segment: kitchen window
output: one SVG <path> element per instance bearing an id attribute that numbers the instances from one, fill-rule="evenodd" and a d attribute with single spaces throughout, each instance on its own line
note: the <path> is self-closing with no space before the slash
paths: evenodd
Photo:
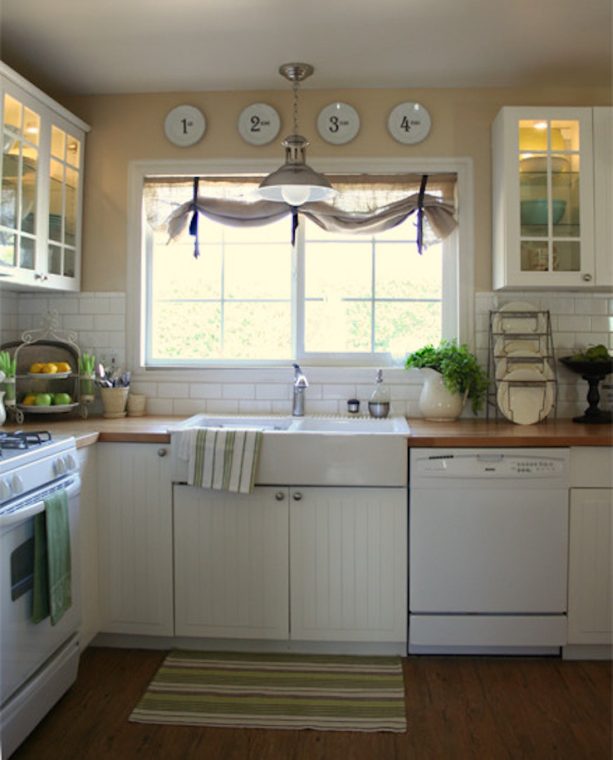
<path id="1" fill-rule="evenodd" d="M 199 258 L 194 258 L 194 240 L 187 234 L 169 243 L 166 228 L 158 222 L 190 196 L 191 182 L 189 177 L 145 178 L 145 209 L 151 223 L 143 225 L 144 244 L 140 341 L 142 366 L 150 368 L 179 367 L 285 365 L 294 359 L 307 364 L 389 365 L 425 343 L 459 337 L 458 231 L 441 242 L 426 234 L 426 247 L 422 254 L 417 252 L 415 214 L 393 229 L 371 235 L 324 231 L 301 215 L 294 246 L 290 241 L 290 217 L 259 227 L 227 226 L 199 217 Z M 216 197 L 252 197 L 257 178 L 231 178 L 204 179 L 199 194 Z M 363 202 L 378 207 L 408 193 L 393 176 L 388 183 L 379 176 L 376 188 L 359 185 L 351 192 Z M 440 195 L 454 186 L 434 181 L 427 192 Z"/>

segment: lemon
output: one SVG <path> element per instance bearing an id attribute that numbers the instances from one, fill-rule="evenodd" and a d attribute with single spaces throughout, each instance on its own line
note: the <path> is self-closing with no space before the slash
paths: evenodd
<path id="1" fill-rule="evenodd" d="M 52 363 L 48 363 L 43 365 L 43 369 L 40 371 L 44 374 L 56 374 L 58 371 L 58 367 L 56 364 Z"/>
<path id="2" fill-rule="evenodd" d="M 31 365 L 29 369 L 29 373 L 37 374 L 42 372 L 44 367 L 44 363 L 36 362 Z"/>
<path id="3" fill-rule="evenodd" d="M 56 366 L 57 366 L 57 371 L 61 373 L 67 373 L 72 372 L 72 370 L 71 365 L 67 362 L 58 362 Z"/>

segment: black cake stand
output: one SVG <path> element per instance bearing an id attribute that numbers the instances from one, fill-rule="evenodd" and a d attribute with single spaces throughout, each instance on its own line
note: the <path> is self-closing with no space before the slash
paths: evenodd
<path id="1" fill-rule="evenodd" d="M 609 374 L 613 371 L 613 359 L 599 361 L 575 360 L 571 357 L 564 357 L 559 360 L 567 367 L 574 372 L 581 375 L 588 383 L 589 387 L 587 397 L 589 405 L 582 416 L 573 418 L 573 422 L 593 424 L 611 424 L 613 420 L 612 412 L 599 409 L 600 394 L 598 388 L 599 383 Z"/>

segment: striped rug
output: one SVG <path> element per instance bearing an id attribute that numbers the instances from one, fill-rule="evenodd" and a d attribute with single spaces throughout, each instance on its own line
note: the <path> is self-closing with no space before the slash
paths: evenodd
<path id="1" fill-rule="evenodd" d="M 308 729 L 342 731 L 405 732 L 406 727 L 402 665 L 399 657 L 379 657 L 174 651 L 169 654 L 130 717 L 131 722 L 276 729 Z"/>

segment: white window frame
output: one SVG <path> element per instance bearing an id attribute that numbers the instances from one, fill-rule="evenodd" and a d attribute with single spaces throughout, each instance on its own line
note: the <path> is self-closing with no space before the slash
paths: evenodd
<path id="1" fill-rule="evenodd" d="M 130 161 L 128 173 L 128 220 L 127 291 L 129 295 L 127 313 L 127 340 L 128 362 L 135 372 L 146 374 L 147 379 L 188 380 L 200 378 L 202 371 L 227 368 L 235 371 L 286 366 L 288 362 L 270 361 L 235 362 L 224 360 L 203 364 L 198 367 L 145 366 L 145 332 L 143 328 L 147 310 L 147 276 L 145 236 L 146 230 L 143 214 L 143 190 L 145 179 L 150 176 L 239 175 L 261 175 L 277 169 L 279 161 L 269 159 L 245 160 L 228 160 L 222 161 Z M 448 326 L 443 338 L 455 338 L 473 348 L 474 322 L 474 195 L 472 158 L 435 158 L 413 159 L 310 159 L 310 164 L 318 171 L 333 174 L 363 173 L 368 174 L 429 173 L 454 172 L 457 176 L 456 194 L 460 217 L 459 227 L 445 243 L 444 255 L 454 256 L 453 266 L 444 266 L 443 299 L 443 325 Z M 333 358 L 325 354 L 309 355 L 305 365 L 347 367 L 381 365 L 392 358 L 384 354 L 336 354 Z"/>

